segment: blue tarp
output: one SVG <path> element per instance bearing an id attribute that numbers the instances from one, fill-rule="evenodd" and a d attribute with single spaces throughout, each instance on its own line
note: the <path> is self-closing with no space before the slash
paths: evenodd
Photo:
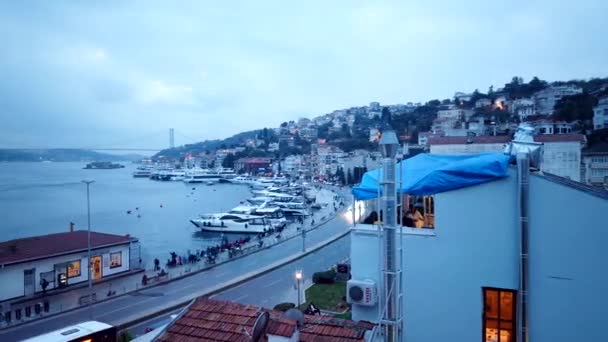
<path id="1" fill-rule="evenodd" d="M 500 153 L 486 153 L 475 155 L 446 155 L 428 154 L 422 153 L 397 164 L 396 174 L 398 191 L 405 194 L 418 195 L 429 195 L 470 186 L 498 179 L 506 176 L 510 156 Z M 352 192 L 357 200 L 364 200 L 378 197 L 378 179 L 382 172 L 381 168 L 364 173 L 360 186 L 353 187 Z M 398 181 L 403 174 L 403 182 Z"/>

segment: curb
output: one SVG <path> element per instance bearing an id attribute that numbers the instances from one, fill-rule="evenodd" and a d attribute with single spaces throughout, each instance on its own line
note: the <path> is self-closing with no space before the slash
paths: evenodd
<path id="1" fill-rule="evenodd" d="M 244 283 L 250 280 L 273 271 L 284 266 L 313 253 L 342 238 L 349 234 L 350 230 L 335 235 L 327 240 L 323 241 L 303 252 L 285 258 L 266 267 L 260 271 L 250 273 L 243 276 L 239 279 L 212 289 L 201 294 L 198 294 L 190 298 L 148 314 L 141 316 L 136 319 L 129 320 L 115 325 L 119 332 L 139 323 L 143 322 L 163 314 L 188 305 L 194 299 L 201 297 L 209 297 L 215 295 Z"/>

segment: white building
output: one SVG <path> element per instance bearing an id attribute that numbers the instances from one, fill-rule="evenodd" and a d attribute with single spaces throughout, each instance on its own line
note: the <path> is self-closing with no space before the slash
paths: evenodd
<path id="1" fill-rule="evenodd" d="M 435 154 L 475 154 L 489 152 L 503 152 L 506 144 L 511 141 L 511 136 L 452 136 L 428 138 L 428 144 L 430 147 L 430 153 Z"/>
<path id="2" fill-rule="evenodd" d="M 511 167 L 507 177 L 487 183 L 435 194 L 432 198 L 434 229 L 403 227 L 396 240 L 397 260 L 402 260 L 403 280 L 400 301 L 404 319 L 403 341 L 478 341 L 489 342 L 516 341 L 518 321 L 521 316 L 520 292 L 521 232 L 517 172 Z M 529 341 L 542 342 L 605 341 L 605 318 L 608 313 L 608 294 L 605 290 L 608 279 L 606 268 L 608 236 L 605 225 L 608 208 L 608 193 L 555 176 L 532 174 L 529 179 L 528 222 L 528 240 L 527 315 Z M 383 242 L 375 225 L 357 224 L 351 230 L 351 246 L 352 280 L 374 284 L 379 292 L 383 287 L 383 263 L 379 249 Z M 378 322 L 380 306 L 370 301 L 371 305 L 352 304 L 352 320 Z"/>
<path id="3" fill-rule="evenodd" d="M 381 110 L 379 102 L 370 102 L 369 106 L 369 110 L 379 112 Z"/>
<path id="4" fill-rule="evenodd" d="M 440 110 L 436 113 L 438 118 L 442 118 L 454 121 L 468 121 L 470 117 L 474 114 L 473 110 L 460 109 L 457 108 L 453 109 Z"/>
<path id="5" fill-rule="evenodd" d="M 310 125 L 299 130 L 299 134 L 302 139 L 308 141 L 313 141 L 317 139 L 318 135 L 318 130 L 316 126 L 314 126 Z"/>
<path id="6" fill-rule="evenodd" d="M 541 166 L 541 171 L 576 181 L 581 181 L 581 151 L 586 142 L 585 136 L 581 134 L 569 134 L 551 135 L 542 134 L 534 136 L 534 142 L 543 143 L 543 150 Z"/>
<path id="7" fill-rule="evenodd" d="M 535 104 L 537 113 L 543 115 L 549 115 L 553 114 L 555 104 L 562 98 L 566 96 L 570 96 L 580 94 L 582 93 L 582 88 L 574 85 L 561 85 L 559 86 L 552 86 L 537 92 L 534 95 Z"/>
<path id="8" fill-rule="evenodd" d="M 513 114 L 519 117 L 520 120 L 524 121 L 530 116 L 535 115 L 535 102 L 533 99 L 524 98 L 518 99 L 512 101 L 511 105 L 509 107 L 509 111 Z"/>
<path id="9" fill-rule="evenodd" d="M 539 120 L 528 123 L 533 126 L 537 134 L 570 134 L 573 130 L 572 125 L 564 121 L 540 120 Z"/>
<path id="10" fill-rule="evenodd" d="M 582 159 L 584 179 L 583 180 L 585 183 L 590 184 L 608 187 L 608 146 L 604 145 L 603 151 L 596 150 L 583 152 Z"/>
<path id="11" fill-rule="evenodd" d="M 593 123 L 593 128 L 596 129 L 608 128 L 608 97 L 603 97 L 605 98 L 600 99 L 598 103 L 594 108 Z"/>
<path id="12" fill-rule="evenodd" d="M 475 108 L 483 108 L 488 107 L 492 105 L 492 101 L 490 99 L 486 98 L 481 98 L 475 102 Z"/>
<path id="13" fill-rule="evenodd" d="M 292 155 L 285 157 L 284 161 L 281 164 L 281 171 L 288 174 L 293 175 L 298 175 L 301 170 L 302 162 L 303 159 L 301 155 Z"/>
<path id="14" fill-rule="evenodd" d="M 22 315 L 21 311 L 15 312 L 32 305 L 30 300 L 39 302 L 43 292 L 49 292 L 88 282 L 88 272 L 87 231 L 80 230 L 63 233 L 59 233 L 0 242 L 0 305 L 5 316 L 8 311 L 13 311 L 13 317 Z M 140 256 L 138 240 L 127 235 L 123 236 L 96 232 L 91 232 L 91 250 L 92 277 L 95 282 L 102 281 L 106 278 L 140 268 Z M 46 283 L 46 289 L 42 288 Z"/>

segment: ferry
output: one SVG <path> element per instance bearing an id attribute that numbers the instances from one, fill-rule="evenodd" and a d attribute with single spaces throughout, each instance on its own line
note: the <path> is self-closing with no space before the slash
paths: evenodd
<path id="1" fill-rule="evenodd" d="M 219 174 L 208 169 L 190 169 L 185 171 L 183 182 L 188 183 L 219 182 L 220 178 L 221 178 Z"/>
<path id="2" fill-rule="evenodd" d="M 143 166 L 139 166 L 133 173 L 133 177 L 140 178 L 149 178 L 152 172 L 151 168 L 149 167 Z"/>
<path id="3" fill-rule="evenodd" d="M 86 165 L 83 169 L 113 169 L 124 168 L 125 166 L 120 164 L 109 162 L 91 162 Z"/>

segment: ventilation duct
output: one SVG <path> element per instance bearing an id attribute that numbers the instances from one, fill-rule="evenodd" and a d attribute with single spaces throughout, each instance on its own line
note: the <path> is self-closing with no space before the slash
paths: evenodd
<path id="1" fill-rule="evenodd" d="M 505 153 L 511 156 L 514 161 L 519 153 L 524 153 L 528 154 L 530 167 L 537 169 L 540 169 L 542 157 L 542 143 L 538 143 L 534 142 L 534 133 L 535 131 L 533 127 L 527 124 L 520 124 L 515 134 L 512 142 L 505 147 Z"/>

